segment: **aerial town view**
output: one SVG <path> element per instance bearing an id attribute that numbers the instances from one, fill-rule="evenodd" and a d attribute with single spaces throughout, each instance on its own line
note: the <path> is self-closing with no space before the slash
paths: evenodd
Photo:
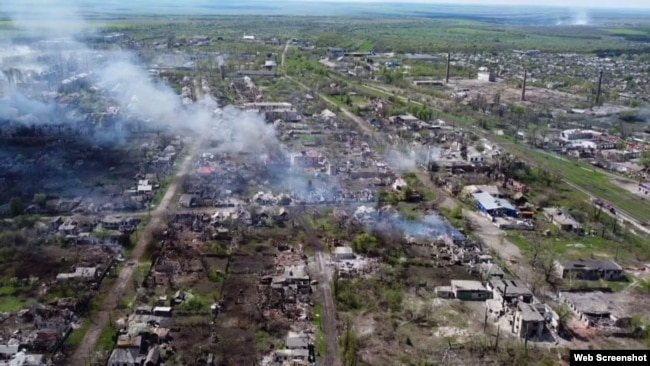
<path id="1" fill-rule="evenodd" d="M 246 0 L 231 2 L 200 0 L 180 1 L 0 0 L 0 366 L 284 366 L 571 365 L 574 352 L 594 350 L 650 350 L 650 2 L 640 0 L 492 1 L 350 1 Z"/>

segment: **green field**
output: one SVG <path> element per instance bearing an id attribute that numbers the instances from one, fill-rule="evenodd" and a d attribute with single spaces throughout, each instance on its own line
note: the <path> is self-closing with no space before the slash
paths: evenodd
<path id="1" fill-rule="evenodd" d="M 468 28 L 454 27 L 447 29 L 447 32 L 452 33 L 469 35 L 474 36 L 502 36 L 507 35 L 506 30 L 488 30 L 476 28 Z"/>
<path id="2" fill-rule="evenodd" d="M 643 36 L 648 35 L 648 31 L 646 30 L 641 29 L 621 28 L 612 28 L 610 29 L 605 29 L 608 33 L 613 35 L 630 36 Z"/>

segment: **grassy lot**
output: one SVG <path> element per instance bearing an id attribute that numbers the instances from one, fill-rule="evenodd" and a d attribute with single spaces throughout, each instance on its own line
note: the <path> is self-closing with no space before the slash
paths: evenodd
<path id="1" fill-rule="evenodd" d="M 646 30 L 641 29 L 619 28 L 611 28 L 606 30 L 609 34 L 616 35 L 638 36 L 643 36 L 648 35 L 648 31 Z"/>
<path id="2" fill-rule="evenodd" d="M 14 296 L 0 296 L 0 312 L 15 312 L 21 310 L 27 303 L 18 297 Z"/>
<path id="3" fill-rule="evenodd" d="M 0 287 L 0 312 L 10 312 L 8 313 L 16 312 L 20 310 L 27 305 L 35 302 L 35 300 L 27 298 L 24 294 L 21 294 L 21 289 L 16 287 L 7 285 Z"/>
<path id="4" fill-rule="evenodd" d="M 312 322 L 314 326 L 316 338 L 315 341 L 315 351 L 316 355 L 325 355 L 326 351 L 326 346 L 325 339 L 323 331 L 322 323 L 323 315 L 323 307 L 321 303 L 317 302 L 314 306 L 312 310 L 313 317 Z"/>
<path id="5" fill-rule="evenodd" d="M 593 235 L 580 236 L 556 231 L 549 236 L 545 236 L 538 232 L 518 232 L 512 231 L 507 234 L 508 239 L 525 253 L 530 254 L 540 250 L 552 253 L 559 258 L 566 259 L 612 259 L 622 263 L 642 261 L 650 256 L 650 250 L 645 239 L 630 234 L 615 240 Z"/>
<path id="6" fill-rule="evenodd" d="M 72 331 L 72 332 L 68 338 L 65 343 L 66 347 L 75 348 L 79 346 L 84 338 L 91 324 L 90 318 L 85 318 L 82 323 L 80 327 Z"/>
<path id="7" fill-rule="evenodd" d="M 95 347 L 95 351 L 111 351 L 116 343 L 113 338 L 116 334 L 117 330 L 112 323 L 109 323 L 103 330 Z"/>

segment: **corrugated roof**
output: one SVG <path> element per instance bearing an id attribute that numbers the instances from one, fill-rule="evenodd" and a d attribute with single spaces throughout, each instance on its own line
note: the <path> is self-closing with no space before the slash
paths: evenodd
<path id="1" fill-rule="evenodd" d="M 494 210 L 502 208 L 509 210 L 517 211 L 506 199 L 496 198 L 488 193 L 482 192 L 480 193 L 475 193 L 471 195 L 484 209 L 488 210 Z"/>

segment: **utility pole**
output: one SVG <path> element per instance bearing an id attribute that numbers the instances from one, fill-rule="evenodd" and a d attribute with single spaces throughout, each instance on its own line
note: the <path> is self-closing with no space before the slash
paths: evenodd
<path id="1" fill-rule="evenodd" d="M 600 100 L 602 84 L 603 72 L 602 68 L 599 72 L 599 79 L 597 88 L 597 92 L 595 102 L 596 107 L 600 106 Z"/>
<path id="2" fill-rule="evenodd" d="M 495 344 L 495 351 L 498 350 L 499 339 L 500 335 L 500 324 L 497 329 L 496 339 Z"/>
<path id="3" fill-rule="evenodd" d="M 451 52 L 448 52 L 447 55 L 446 73 L 446 84 L 450 83 L 449 82 L 450 74 L 450 68 Z"/>
<path id="4" fill-rule="evenodd" d="M 524 346 L 525 348 L 525 353 L 527 356 L 527 349 L 528 337 L 529 323 L 526 323 L 525 334 Z"/>
<path id="5" fill-rule="evenodd" d="M 487 306 L 485 310 L 484 323 L 484 332 L 485 334 L 487 327 L 488 313 Z"/>
<path id="6" fill-rule="evenodd" d="M 524 72 L 523 84 L 522 88 L 521 101 L 525 101 L 525 97 L 527 80 L 527 69 L 525 69 Z"/>

